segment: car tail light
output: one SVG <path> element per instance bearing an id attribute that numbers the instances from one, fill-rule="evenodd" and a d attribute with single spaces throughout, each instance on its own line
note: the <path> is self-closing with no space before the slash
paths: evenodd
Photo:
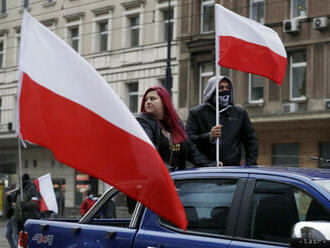
<path id="1" fill-rule="evenodd" d="M 18 248 L 27 248 L 28 240 L 28 233 L 26 232 L 24 232 L 24 241 L 23 238 L 23 233 L 21 230 L 19 234 Z"/>

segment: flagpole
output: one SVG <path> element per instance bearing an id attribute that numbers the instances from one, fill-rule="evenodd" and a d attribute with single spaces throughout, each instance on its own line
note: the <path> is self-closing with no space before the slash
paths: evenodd
<path id="1" fill-rule="evenodd" d="M 22 164 L 21 151 L 21 147 L 20 140 L 18 137 L 17 141 L 18 139 L 18 153 L 19 169 L 19 176 L 20 192 L 21 202 L 23 202 L 23 192 L 22 177 L 23 173 L 22 168 Z"/>
<path id="2" fill-rule="evenodd" d="M 215 46 L 216 50 L 215 55 L 215 60 L 216 78 L 216 124 L 218 127 L 219 123 L 219 92 L 218 87 L 219 89 L 219 84 L 218 79 L 220 75 L 220 66 L 218 65 L 219 55 L 219 43 L 217 35 L 217 32 L 215 32 Z M 220 161 L 219 156 L 220 138 L 217 138 L 216 141 L 216 166 L 218 166 Z M 216 9 L 214 6 L 214 19 L 216 22 Z M 216 28 L 216 24 L 215 22 L 215 26 Z"/>

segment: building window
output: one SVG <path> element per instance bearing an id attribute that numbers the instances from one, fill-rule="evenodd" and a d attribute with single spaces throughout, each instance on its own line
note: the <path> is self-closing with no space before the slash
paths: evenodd
<path id="1" fill-rule="evenodd" d="M 0 69 L 4 67 L 4 41 L 2 40 L 0 40 Z"/>
<path id="2" fill-rule="evenodd" d="M 280 144 L 273 144 L 272 147 L 272 165 L 281 166 L 291 166 L 298 167 L 299 165 L 299 144 L 297 143 L 284 143 Z"/>
<path id="3" fill-rule="evenodd" d="M 76 51 L 79 52 L 79 27 L 77 26 L 73 26 L 75 27 L 70 27 L 68 28 L 69 34 L 69 43 L 72 48 Z"/>
<path id="4" fill-rule="evenodd" d="M 250 0 L 250 18 L 260 23 L 264 23 L 265 9 L 265 5 L 264 0 Z"/>
<path id="5" fill-rule="evenodd" d="M 257 75 L 251 74 L 249 74 L 249 102 L 252 103 L 261 103 L 263 102 L 264 94 L 264 87 L 265 79 L 262 77 Z"/>
<path id="6" fill-rule="evenodd" d="M 290 96 L 291 100 L 304 100 L 306 97 L 306 73 L 307 69 L 306 56 L 306 52 L 304 51 L 298 51 L 300 52 L 295 52 L 290 55 Z"/>
<path id="7" fill-rule="evenodd" d="M 321 167 L 328 168 L 330 167 L 330 163 L 327 163 L 324 161 L 325 159 L 330 160 L 330 141 L 326 142 L 320 142 L 319 145 L 319 159 L 320 157 L 319 166 Z"/>
<path id="8" fill-rule="evenodd" d="M 173 38 L 173 24 L 174 20 L 173 15 L 173 7 L 170 11 L 166 10 L 163 11 L 164 23 L 164 41 L 166 41 L 168 40 L 169 30 L 168 30 L 170 26 L 170 40 L 174 39 Z M 170 17 L 170 21 L 169 19 Z"/>
<path id="9" fill-rule="evenodd" d="M 0 14 L 5 14 L 6 12 L 6 1 L 8 0 L 0 0 Z"/>
<path id="10" fill-rule="evenodd" d="M 19 61 L 20 46 L 21 38 L 20 30 L 18 30 L 16 34 L 16 42 L 15 46 L 16 54 L 15 52 L 16 56 L 16 65 L 18 65 Z"/>
<path id="11" fill-rule="evenodd" d="M 214 74 L 214 64 L 212 63 L 201 63 L 199 69 L 200 70 L 199 77 L 199 103 L 200 105 L 203 101 L 203 92 L 208 81 Z"/>
<path id="12" fill-rule="evenodd" d="M 214 31 L 214 0 L 202 0 L 201 9 L 201 32 L 203 33 L 207 32 Z"/>
<path id="13" fill-rule="evenodd" d="M 15 174 L 16 172 L 16 165 L 17 155 L 12 153 L 6 154 L 2 154 L 4 153 L 0 154 L 0 173 L 3 174 Z"/>
<path id="14" fill-rule="evenodd" d="M 138 83 L 136 82 L 134 83 L 129 83 L 127 84 L 128 90 L 128 104 L 129 108 L 132 113 L 137 113 L 138 111 Z"/>
<path id="15" fill-rule="evenodd" d="M 108 22 L 106 21 L 102 21 L 104 22 L 99 22 L 97 23 L 98 41 L 97 40 L 98 46 L 98 51 L 103 52 L 108 50 L 108 36 L 109 32 L 108 27 Z"/>
<path id="16" fill-rule="evenodd" d="M 23 0 L 23 7 L 26 9 L 28 9 L 30 4 L 30 0 Z"/>
<path id="17" fill-rule="evenodd" d="M 302 18 L 307 16 L 307 0 L 291 0 L 291 17 L 293 18 L 302 17 Z"/>
<path id="18" fill-rule="evenodd" d="M 139 45 L 139 16 L 129 17 L 130 31 L 130 45 L 131 47 L 135 47 Z"/>

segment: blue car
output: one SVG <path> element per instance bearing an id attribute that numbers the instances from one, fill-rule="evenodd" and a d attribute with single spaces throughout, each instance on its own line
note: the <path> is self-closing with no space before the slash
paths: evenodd
<path id="1" fill-rule="evenodd" d="M 43 241 L 48 240 L 52 247 L 115 247 L 146 248 L 161 247 L 165 248 L 218 247 L 236 248 L 255 247 L 302 247 L 314 245 L 316 247 L 330 247 L 330 169 L 324 169 L 284 168 L 270 167 L 225 167 L 221 168 L 204 168 L 181 171 L 172 173 L 176 188 L 185 210 L 188 221 L 187 231 L 185 232 L 140 204 L 133 201 L 114 188 L 107 191 L 88 213 L 78 222 L 46 220 L 29 220 L 26 224 L 29 247 L 46 247 Z M 106 207 L 110 201 L 112 214 L 108 215 Z"/>

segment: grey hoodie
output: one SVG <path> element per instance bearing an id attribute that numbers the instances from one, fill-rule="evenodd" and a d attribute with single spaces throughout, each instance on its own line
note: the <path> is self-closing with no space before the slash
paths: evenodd
<path id="1" fill-rule="evenodd" d="M 233 106 L 234 106 L 234 87 L 232 82 L 230 78 L 226 76 L 214 76 L 209 79 L 207 84 L 204 90 L 203 95 L 203 99 L 204 103 L 211 103 L 212 101 L 213 94 L 215 91 L 216 87 L 216 83 L 221 81 L 222 79 L 226 79 L 229 81 L 230 87 L 230 100 L 229 104 Z"/>

